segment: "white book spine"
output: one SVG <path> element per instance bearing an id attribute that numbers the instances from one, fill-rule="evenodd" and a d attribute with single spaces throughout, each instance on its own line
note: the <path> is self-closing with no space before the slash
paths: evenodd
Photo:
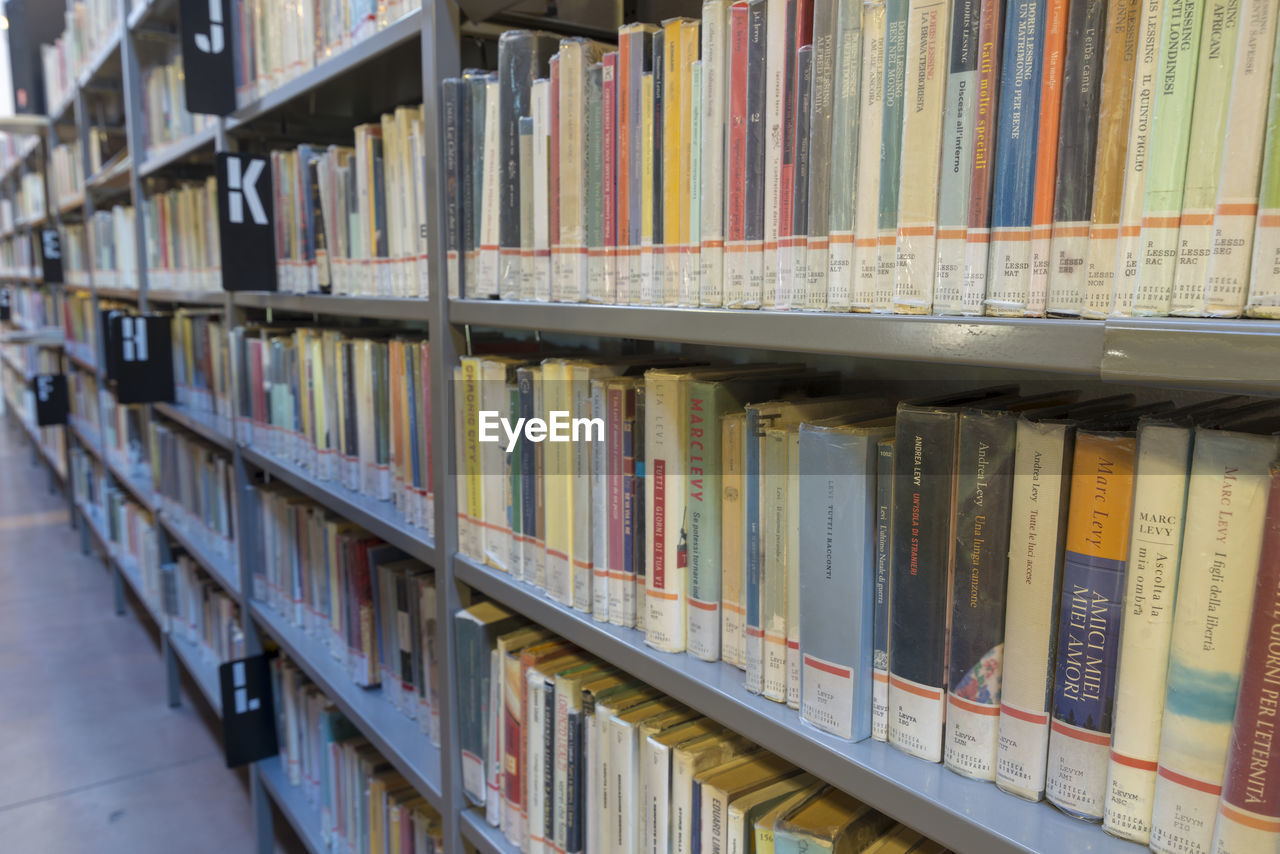
<path id="1" fill-rule="evenodd" d="M 866 152 L 867 156 L 859 156 L 856 193 L 852 288 L 850 306 L 854 311 L 869 312 L 874 308 L 877 276 L 877 226 L 879 203 L 880 158 L 870 154 L 879 152 L 881 145 L 884 89 L 885 29 L 885 5 L 883 0 L 863 4 L 863 66 L 866 72 L 861 77 L 859 152 Z"/>
<path id="2" fill-rule="evenodd" d="M 478 268 L 477 295 L 484 297 L 496 296 L 498 292 L 500 166 L 498 162 L 499 142 L 499 86 L 496 77 L 486 82 L 484 146 Z M 372 294 L 375 288 L 367 284 L 364 292 Z M 365 264 L 366 269 L 373 270 L 373 264 Z"/>
<path id="3" fill-rule="evenodd" d="M 610 850 L 619 854 L 638 854 L 639 846 L 637 817 L 639 805 L 637 770 L 638 762 L 635 730 L 614 717 L 610 722 L 610 763 L 616 796 L 610 820 L 611 828 Z"/>
<path id="4" fill-rule="evenodd" d="M 545 826 L 545 790 L 543 784 L 545 769 L 544 729 L 547 724 L 545 718 L 544 691 L 545 679 L 534 670 L 527 673 L 527 705 L 525 711 L 525 735 L 527 747 L 525 791 L 526 795 L 527 837 L 526 854 L 544 854 L 548 851 L 547 840 L 548 830 Z"/>
<path id="5" fill-rule="evenodd" d="M 727 159 L 727 106 L 729 99 L 728 0 L 710 0 L 702 5 L 702 145 L 700 151 L 701 165 L 700 250 L 701 283 L 699 302 L 702 306 L 719 307 L 724 303 L 725 225 L 725 163 Z"/>
<path id="6" fill-rule="evenodd" d="M 591 513 L 592 577 L 591 587 L 592 599 L 591 613 L 596 621 L 605 622 L 609 621 L 609 519 L 608 488 L 610 474 L 608 470 L 608 447 L 605 436 L 591 437 L 596 440 L 591 443 Z M 606 393 L 602 383 L 594 380 L 591 385 L 591 417 L 606 425 Z M 621 473 L 614 473 L 620 478 Z"/>
<path id="7" fill-rule="evenodd" d="M 549 217 L 550 203 L 549 188 L 550 156 L 550 82 L 544 78 L 534 81 L 531 90 L 531 115 L 534 121 L 533 138 L 533 162 L 534 228 L 532 265 L 533 273 L 533 291 L 531 298 L 538 301 L 551 301 L 551 283 Z"/>
<path id="8" fill-rule="evenodd" d="M 755 282 L 749 281 L 746 308 L 774 308 L 780 267 L 780 217 L 782 209 L 783 127 L 786 98 L 786 70 L 789 59 L 786 54 L 787 38 L 787 3 L 774 0 L 767 5 L 766 31 L 769 35 L 767 41 L 765 83 L 764 235 L 760 249 L 763 253 L 758 290 Z"/>

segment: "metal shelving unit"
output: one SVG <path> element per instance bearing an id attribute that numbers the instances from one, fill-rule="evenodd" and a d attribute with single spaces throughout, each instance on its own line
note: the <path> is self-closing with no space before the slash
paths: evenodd
<path id="1" fill-rule="evenodd" d="M 235 443 L 229 431 L 224 430 L 218 419 L 207 413 L 192 410 L 177 404 L 159 403 L 153 405 L 153 411 L 174 422 L 214 444 L 229 452 L 233 451 Z"/>
<path id="2" fill-rule="evenodd" d="M 290 784 L 280 758 L 274 757 L 255 763 L 255 776 L 270 795 L 297 835 L 309 854 L 330 854 L 330 849 L 324 842 L 320 832 L 321 814 L 307 799 L 301 789 Z"/>
<path id="3" fill-rule="evenodd" d="M 193 532 L 188 531 L 186 527 L 172 518 L 166 510 L 159 513 L 159 521 L 175 542 L 191 556 L 193 560 L 225 590 L 234 594 L 240 593 L 238 569 L 233 562 L 217 554 L 200 541 L 201 537 Z"/>

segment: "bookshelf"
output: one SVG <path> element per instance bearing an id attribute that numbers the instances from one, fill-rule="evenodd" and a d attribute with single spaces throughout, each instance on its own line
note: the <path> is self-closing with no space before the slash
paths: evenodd
<path id="1" fill-rule="evenodd" d="M 431 299 L 152 289 L 142 261 L 133 287 L 86 286 L 93 299 L 116 299 L 148 307 L 219 309 L 230 327 L 258 315 L 393 322 L 431 332 L 432 430 L 436 449 L 434 538 L 403 520 L 392 506 L 318 479 L 235 437 L 234 425 L 177 404 L 154 404 L 149 417 L 180 425 L 221 450 L 234 462 L 238 495 L 245 496 L 258 472 L 278 480 L 434 568 L 438 593 L 437 625 L 452 626 L 452 614 L 476 591 L 501 603 L 959 852 L 1139 852 L 1139 846 L 1119 841 L 1044 804 L 1030 804 L 873 741 L 848 743 L 803 725 L 792 710 L 744 691 L 739 670 L 653 651 L 640 633 L 596 622 L 498 571 L 458 556 L 451 371 L 473 328 L 768 351 L 895 364 L 903 376 L 935 367 L 1016 370 L 1051 380 L 1280 396 L 1280 327 L 1266 321 L 1149 319 L 1107 320 L 921 317 L 509 302 L 445 298 L 441 139 L 427 133 L 426 191 L 435 213 L 427 228 Z M 50 209 L 45 217 L 16 223 L 14 232 L 29 231 L 40 222 L 89 221 L 98 206 L 127 196 L 141 220 L 146 183 L 210 166 L 214 152 L 264 149 L 260 137 L 265 125 L 291 139 L 307 135 L 305 117 L 328 92 L 344 91 L 395 67 L 416 52 L 428 130 L 440 126 L 440 80 L 460 73 L 466 41 L 482 28 L 462 24 L 456 3 L 433 0 L 191 135 L 143 152 L 139 41 L 176 36 L 174 3 L 146 0 L 122 7 L 121 23 L 93 55 L 65 100 L 51 109 L 48 143 L 77 134 L 87 170 L 92 97 L 118 79 L 130 156 L 90 176 L 77 201 Z M 323 646 L 253 598 L 252 579 L 261 557 L 259 525 L 247 500 L 240 503 L 236 562 L 220 557 L 153 501 L 151 491 L 104 458 L 99 438 L 74 425 L 68 432 L 134 499 L 154 510 L 163 541 L 182 549 L 237 601 L 250 654 L 269 642 L 281 648 L 443 815 L 447 850 L 461 850 L 462 841 L 485 854 L 514 854 L 515 849 L 463 798 L 454 690 L 456 679 L 452 631 L 440 634 L 442 748 L 437 749 L 384 697 L 356 686 Z M 326 852 L 318 813 L 274 758 L 256 764 L 252 785 L 260 851 L 270 850 L 272 802 L 312 853 Z M 175 635 L 163 640 L 173 703 L 179 666 L 187 670 L 211 707 L 220 714 L 216 668 L 196 646 Z M 76 505 L 76 520 L 110 552 L 101 520 L 92 508 Z M 102 357 L 65 352 L 70 368 L 101 379 Z M 141 593 L 141 582 L 116 557 L 108 557 L 119 580 Z M 5 167 L 1 188 L 37 154 L 38 145 Z M 145 230 L 137 229 L 138 259 L 147 258 Z M 19 287 L 43 287 L 27 276 L 6 279 Z"/>

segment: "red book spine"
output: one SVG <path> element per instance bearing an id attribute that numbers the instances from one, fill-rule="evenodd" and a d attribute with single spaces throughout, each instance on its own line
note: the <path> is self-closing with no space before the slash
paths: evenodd
<path id="1" fill-rule="evenodd" d="M 1249 851 L 1274 850 L 1280 838 L 1280 763 L 1276 761 L 1277 717 L 1280 706 L 1280 463 L 1272 466 L 1267 512 L 1252 615 L 1214 841 L 1211 850 L 1225 854 L 1242 854 Z"/>
<path id="2" fill-rule="evenodd" d="M 795 110 L 797 99 L 797 41 L 801 28 L 799 21 L 801 0 L 786 0 L 786 12 L 787 32 L 781 36 L 786 40 L 785 55 L 785 72 L 783 81 L 782 138 L 782 163 L 779 187 L 779 208 L 778 235 L 780 247 L 787 243 L 792 233 L 794 200 Z"/>
<path id="3" fill-rule="evenodd" d="M 603 243 L 605 247 L 606 281 L 606 302 L 616 301 L 616 279 L 614 273 L 618 240 L 617 222 L 618 218 L 618 148 L 617 75 L 618 52 L 609 52 L 602 57 L 602 188 Z"/>
<path id="4" fill-rule="evenodd" d="M 740 242 L 745 240 L 746 189 L 747 177 L 746 149 L 747 135 L 747 74 L 750 39 L 750 10 L 748 2 L 735 2 L 730 9 L 730 77 L 728 185 L 729 194 L 726 212 L 726 234 L 729 241 L 736 243 L 729 251 L 741 251 Z"/>

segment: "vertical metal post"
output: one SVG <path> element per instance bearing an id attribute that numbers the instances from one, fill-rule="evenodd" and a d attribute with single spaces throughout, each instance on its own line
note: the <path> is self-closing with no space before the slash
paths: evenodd
<path id="1" fill-rule="evenodd" d="M 251 769 L 250 780 L 250 793 L 255 830 L 257 854 L 274 854 L 274 832 L 272 807 L 269 796 L 263 783 L 256 763 Z"/>
<path id="2" fill-rule="evenodd" d="M 167 701 L 169 708 L 178 708 L 181 704 L 181 685 L 179 669 L 177 658 L 173 648 L 170 633 L 162 628 L 161 633 L 161 639 L 162 655 L 166 672 L 166 681 Z"/>
<path id="3" fill-rule="evenodd" d="M 110 559 L 109 555 L 104 554 L 104 558 L 107 562 L 111 571 L 113 582 L 115 612 L 117 616 L 122 616 L 126 613 L 125 590 L 125 582 L 120 568 L 118 564 Z"/>
<path id="4" fill-rule="evenodd" d="M 148 310 L 147 290 L 148 286 L 146 229 L 143 220 L 144 197 L 140 169 L 147 157 L 144 142 L 145 119 L 142 113 L 142 79 L 135 40 L 127 25 L 129 6 L 128 0 L 120 0 L 122 85 L 126 123 L 126 143 L 132 159 L 133 166 L 130 179 L 131 198 L 135 213 L 135 244 L 137 269 L 138 309 L 141 314 Z"/>
<path id="5" fill-rule="evenodd" d="M 453 559 L 457 549 L 457 496 L 452 471 L 454 456 L 452 379 L 458 344 L 455 330 L 450 326 L 445 251 L 443 111 L 441 107 L 441 80 L 460 74 L 459 11 L 454 0 L 427 0 L 423 5 L 422 50 L 424 117 L 427 126 L 425 158 L 426 198 L 430 207 L 427 220 L 430 296 L 432 426 L 437 462 L 433 471 L 435 499 L 435 543 L 439 564 L 436 568 L 441 679 L 448 688 L 444 693 L 447 700 L 440 712 L 442 729 L 441 779 L 444 850 L 464 851 L 461 834 L 461 811 L 467 808 L 462 791 L 457 700 L 458 678 L 452 616 L 462 604 L 462 591 L 454 578 Z"/>

